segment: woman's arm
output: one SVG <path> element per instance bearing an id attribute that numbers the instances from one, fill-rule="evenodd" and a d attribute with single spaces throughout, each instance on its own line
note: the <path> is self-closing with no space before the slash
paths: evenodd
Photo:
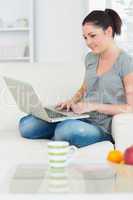
<path id="1" fill-rule="evenodd" d="M 133 112 L 133 73 L 130 74 L 125 76 L 123 80 L 124 85 L 125 89 L 125 93 L 127 101 L 127 104 L 111 104 L 104 104 L 94 103 L 84 102 L 80 102 L 72 106 L 73 111 L 76 113 L 80 114 L 86 112 L 95 111 L 106 114 L 111 115 L 119 114 L 120 113 Z"/>
<path id="2" fill-rule="evenodd" d="M 80 101 L 82 97 L 84 97 L 86 95 L 87 87 L 86 83 L 84 82 L 80 88 L 76 93 L 71 99 L 74 103 L 76 103 Z"/>
<path id="3" fill-rule="evenodd" d="M 125 76 L 123 80 L 124 85 L 125 89 L 125 93 L 127 101 L 127 104 L 116 105 L 112 104 L 113 105 L 103 104 L 95 104 L 94 106 L 96 107 L 96 111 L 107 114 L 113 115 L 121 113 L 132 112 L 133 112 L 133 73 L 130 74 Z"/>
<path id="4" fill-rule="evenodd" d="M 71 109 L 73 104 L 77 104 L 86 93 L 87 87 L 85 81 L 80 88 L 72 98 L 64 102 L 62 102 L 58 103 L 56 107 L 60 110 L 65 109 L 68 111 Z"/>

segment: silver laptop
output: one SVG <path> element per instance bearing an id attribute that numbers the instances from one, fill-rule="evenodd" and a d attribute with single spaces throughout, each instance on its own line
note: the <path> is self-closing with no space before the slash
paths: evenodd
<path id="1" fill-rule="evenodd" d="M 3 79 L 4 77 L 5 82 L 13 97 L 20 110 L 28 114 L 31 114 L 43 120 L 50 122 L 55 122 L 62 121 L 68 119 L 77 119 L 88 118 L 89 116 L 89 114 L 87 113 L 79 115 L 74 113 L 70 111 L 71 112 L 64 111 L 60 111 L 54 106 L 43 107 L 41 102 L 37 94 L 33 88 L 29 83 L 16 80 L 12 78 L 6 77 L 4 75 Z"/>

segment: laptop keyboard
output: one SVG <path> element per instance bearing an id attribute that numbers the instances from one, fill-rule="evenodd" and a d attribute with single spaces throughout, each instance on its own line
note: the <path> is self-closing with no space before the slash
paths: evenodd
<path id="1" fill-rule="evenodd" d="M 45 108 L 45 110 L 47 113 L 49 117 L 49 118 L 53 118 L 66 117 L 66 115 L 59 113 L 58 113 L 47 108 Z"/>

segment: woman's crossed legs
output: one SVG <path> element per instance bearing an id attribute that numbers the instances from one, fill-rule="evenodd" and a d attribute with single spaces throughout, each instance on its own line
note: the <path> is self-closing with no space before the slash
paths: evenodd
<path id="1" fill-rule="evenodd" d="M 74 146 L 81 147 L 86 146 L 94 143 L 106 140 L 112 141 L 112 136 L 103 132 L 101 129 L 94 125 L 83 120 L 71 120 L 73 119 L 62 121 L 63 122 L 51 123 L 47 122 L 30 115 L 24 117 L 20 120 L 19 127 L 20 132 L 23 137 L 31 139 L 49 139 L 63 141 L 67 141 L 72 145 L 76 145 Z"/>

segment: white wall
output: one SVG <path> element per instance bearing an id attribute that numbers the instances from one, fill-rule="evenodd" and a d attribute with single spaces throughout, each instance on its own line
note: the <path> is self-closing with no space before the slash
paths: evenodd
<path id="1" fill-rule="evenodd" d="M 84 41 L 82 37 L 82 27 L 81 25 L 83 18 L 87 12 L 86 11 L 88 0 L 36 0 L 36 6 L 35 4 L 36 14 L 35 19 L 36 35 L 36 39 L 35 37 L 36 43 L 36 61 L 79 61 L 83 60 L 84 54 Z"/>
<path id="2" fill-rule="evenodd" d="M 21 18 L 23 17 L 21 16 L 28 18 L 29 0 L 0 0 L 0 18 L 2 18 L 3 19 L 5 23 L 10 23 L 14 22 L 14 20 Z"/>
<path id="3" fill-rule="evenodd" d="M 99 0 L 101 1 L 97 0 L 88 0 L 89 10 L 89 11 L 96 10 L 104 10 L 105 9 L 106 1 L 107 0 Z M 109 1 L 110 0 L 108 0 L 108 1 Z"/>

